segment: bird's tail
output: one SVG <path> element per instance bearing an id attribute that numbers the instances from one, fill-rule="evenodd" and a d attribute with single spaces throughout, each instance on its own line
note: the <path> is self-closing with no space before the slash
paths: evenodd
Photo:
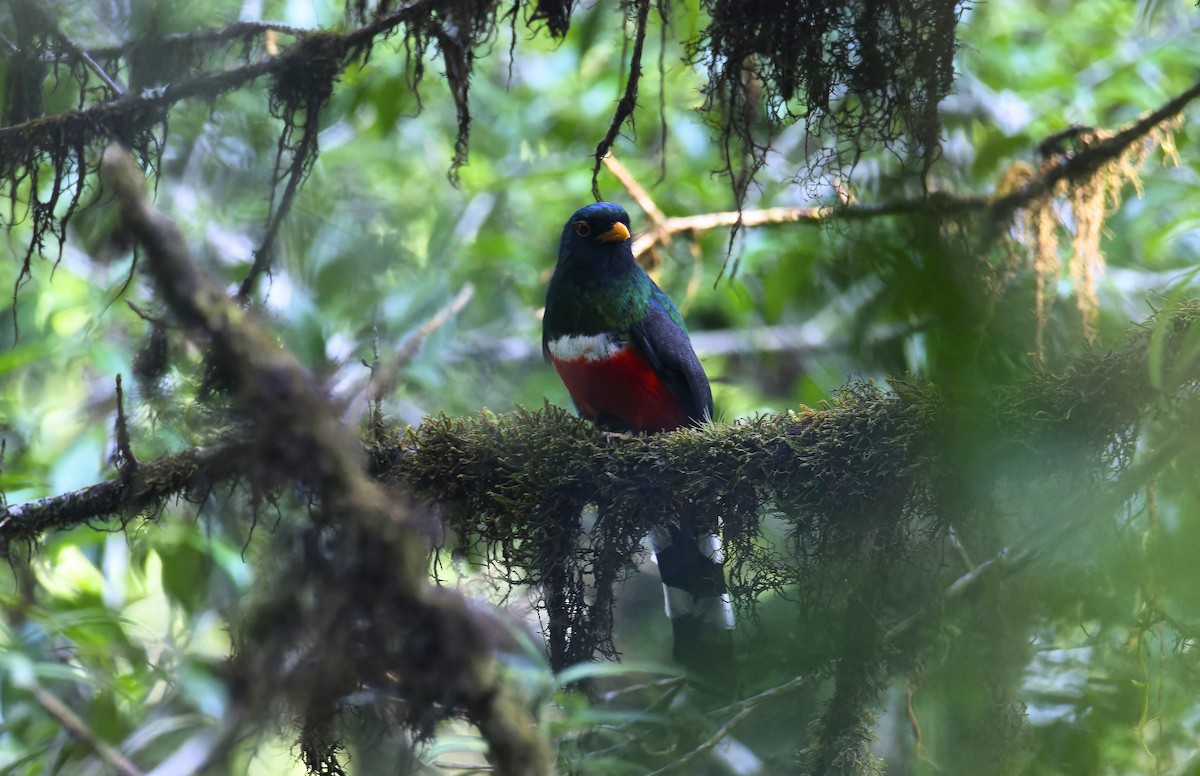
<path id="1" fill-rule="evenodd" d="M 663 583 L 666 613 L 673 625 L 673 656 L 695 679 L 723 691 L 734 691 L 737 685 L 732 640 L 734 614 L 724 575 L 723 556 L 720 537 L 712 533 L 696 533 L 686 522 L 683 526 L 656 527 L 648 537 Z"/>

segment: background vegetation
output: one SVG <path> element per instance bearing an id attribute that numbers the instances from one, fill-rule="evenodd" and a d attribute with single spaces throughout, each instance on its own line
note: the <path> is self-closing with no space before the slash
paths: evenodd
<path id="1" fill-rule="evenodd" d="M 1200 160 L 1193 148 L 1198 12 L 1189 3 L 995 0 L 971 8 L 929 3 L 924 23 L 959 14 L 955 38 L 928 58 L 954 67 L 904 83 L 789 53 L 807 81 L 792 84 L 760 48 L 738 49 L 737 30 L 798 40 L 795 16 L 756 17 L 755 3 L 594 3 L 573 8 L 568 29 L 555 4 L 413 3 L 396 11 L 334 2 L 48 3 L 0 9 L 6 128 L 0 130 L 10 260 L 0 262 L 0 287 L 14 289 L 0 337 L 1 526 L 8 560 L 0 593 L 0 773 L 371 773 L 478 770 L 486 740 L 501 771 L 545 772 L 545 762 L 495 751 L 511 733 L 489 727 L 491 687 L 536 718 L 562 772 L 730 772 L 1049 773 L 1200 773 L 1196 450 L 1194 272 L 1200 247 Z M 643 70 L 636 107 L 594 182 L 649 235 L 662 218 L 710 216 L 643 255 L 661 286 L 679 302 L 714 387 L 718 427 L 659 440 L 603 440 L 558 411 L 570 400 L 539 352 L 539 312 L 563 219 L 592 198 L 594 151 L 611 126 L 636 55 Z M 506 580 L 544 581 L 535 551 L 554 515 L 616 515 L 625 544 L 683 494 L 725 518 L 741 612 L 743 700 L 711 709 L 676 699 L 680 682 L 658 673 L 671 648 L 653 571 L 625 577 L 636 554 L 595 569 L 571 548 L 581 591 L 605 568 L 618 583 L 612 644 L 601 626 L 594 646 L 623 654 L 625 666 L 545 663 L 538 591 Z M 248 338 L 187 317 L 144 266 L 160 266 L 97 168 L 108 139 L 129 143 L 149 165 L 154 206 L 176 223 L 193 260 L 313 377 L 297 394 L 355 426 L 410 533 L 443 541 L 430 572 L 475 603 L 463 607 L 404 577 L 404 559 L 369 559 L 371 544 L 407 553 L 378 501 L 320 479 L 342 441 L 270 412 L 241 389 L 296 365 L 257 358 Z M 41 155 L 38 119 L 109 104 L 112 87 L 169 103 L 169 114 L 81 120 L 80 143 Z M 305 44 L 308 68 L 176 99 L 165 85 L 272 61 Z M 115 480 L 114 504 L 32 527 L 20 521 L 25 502 Z M 128 501 L 131 456 L 145 467 L 201 446 L 205 463 L 146 500 Z M 379 639 L 407 662 L 330 680 L 320 705 L 296 686 Z M 364 29 L 393 13 L 413 15 L 344 68 L 329 39 L 297 31 Z M 418 663 L 417 635 L 488 634 L 455 666 Z M 315 658 L 312 612 L 345 610 L 343 639 Z M 274 436 L 256 470 L 217 474 L 242 443 Z M 52 178 L 83 195 L 63 235 L 55 233 L 73 198 L 51 199 Z M 355 609 L 372 584 L 395 593 L 394 608 Z M 234 30 L 163 54 L 172 36 Z M 359 623 L 398 619 L 384 637 Z M 727 56 L 707 56 L 719 28 Z M 761 78 L 735 65 L 757 55 Z M 953 90 L 923 113 L 921 97 Z M 270 269 L 250 283 L 257 252 Z"/>

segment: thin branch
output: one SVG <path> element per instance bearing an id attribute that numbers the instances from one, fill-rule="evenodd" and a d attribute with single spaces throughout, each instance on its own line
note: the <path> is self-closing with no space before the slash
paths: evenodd
<path id="1" fill-rule="evenodd" d="M 55 36 L 63 47 L 67 49 L 69 53 L 79 59 L 100 78 L 103 83 L 118 97 L 123 97 L 126 91 L 117 84 L 89 54 L 89 53 L 77 45 L 56 26 L 54 30 Z"/>
<path id="2" fill-rule="evenodd" d="M 177 102 L 194 97 L 214 98 L 237 89 L 265 75 L 275 75 L 304 64 L 310 50 L 303 46 L 306 36 L 280 55 L 232 69 L 172 83 L 161 89 L 148 90 L 137 96 L 131 95 L 87 109 L 68 111 L 35 119 L 0 129 L 0 146 L 11 143 L 18 149 L 52 140 L 57 144 L 78 146 L 119 136 L 129 117 L 156 116 Z M 345 51 L 356 52 L 401 24 L 414 18 L 418 12 L 433 4 L 434 0 L 415 0 L 347 34 L 319 33 L 340 41 Z"/>
<path id="3" fill-rule="evenodd" d="M 753 327 L 742 329 L 722 329 L 692 332 L 690 336 L 694 350 L 701 359 L 752 353 L 785 353 L 806 356 L 829 352 L 840 352 L 849 346 L 850 339 L 845 331 L 836 331 L 827 326 L 819 314 L 805 323 Z M 465 357 L 479 361 L 541 363 L 543 356 L 539 344 L 526 337 L 512 336 L 497 339 L 484 344 L 474 343 L 447 356 L 451 361 Z M 861 341 L 867 349 L 876 344 L 896 340 L 920 327 L 922 321 L 898 323 L 874 328 Z"/>
<path id="4" fill-rule="evenodd" d="M 652 227 L 635 238 L 633 248 L 635 257 L 639 257 L 660 243 L 667 244 L 674 235 L 685 232 L 701 232 L 724 227 L 747 227 L 785 223 L 821 224 L 833 220 L 856 220 L 895 215 L 916 214 L 941 215 L 988 210 L 996 221 L 1006 221 L 1018 210 L 1051 191 L 1060 180 L 1085 178 L 1105 163 L 1120 156 L 1133 144 L 1142 140 L 1155 129 L 1181 112 L 1187 104 L 1200 96 L 1200 80 L 1191 87 L 1111 137 L 1081 151 L 1048 168 L 1027 185 L 1002 197 L 932 195 L 928 198 L 863 206 L 831 206 L 783 207 L 745 211 L 730 211 L 662 219 L 655 215 L 642 201 L 643 192 L 625 168 L 610 168 L 651 219 Z"/>
<path id="5" fill-rule="evenodd" d="M 64 33 L 58 24 L 56 18 L 38 3 L 31 0 L 25 0 L 23 12 L 35 14 L 38 22 L 69 56 L 77 60 L 94 73 L 109 89 L 117 97 L 124 96 L 125 92 L 104 70 L 86 50 L 76 44 L 69 36 Z"/>
<path id="6" fill-rule="evenodd" d="M 417 354 L 427 339 L 435 332 L 464 309 L 474 296 L 474 285 L 466 282 L 454 298 L 406 338 L 393 356 L 381 363 L 378 358 L 365 385 L 354 393 L 342 415 L 345 422 L 350 423 L 356 422 L 364 410 L 365 404 L 373 397 L 378 401 L 395 390 L 397 380 L 401 371 Z"/>
<path id="7" fill-rule="evenodd" d="M 417 353 L 426 340 L 453 317 L 463 310 L 473 297 L 475 287 L 470 283 L 466 283 L 459 291 L 451 301 L 417 329 L 415 333 L 406 339 L 396 354 L 394 370 L 397 370 L 408 363 Z"/>
<path id="8" fill-rule="evenodd" d="M 267 21 L 238 21 L 220 28 L 182 33 L 172 33 L 156 38 L 156 42 L 168 45 L 177 44 L 186 46 L 201 45 L 238 40 L 272 32 L 298 37 L 310 34 L 314 31 L 281 22 Z M 112 46 L 94 47 L 87 49 L 91 57 L 113 57 L 122 55 L 135 44 L 131 40 Z"/>
<path id="9" fill-rule="evenodd" d="M 725 723 L 711 736 L 697 747 L 687 753 L 677 760 L 663 767 L 651 772 L 648 776 L 658 776 L 675 770 L 690 763 L 705 753 L 711 750 L 724 738 L 730 733 L 735 726 L 751 713 L 752 708 L 745 708 Z"/>
<path id="10" fill-rule="evenodd" d="M 668 244 L 674 235 L 686 232 L 703 232 L 722 227 L 730 227 L 740 222 L 742 226 L 758 226 L 768 224 L 803 222 L 818 224 L 826 221 L 833 209 L 824 207 L 777 207 L 761 210 L 717 212 L 683 217 L 668 218 L 657 223 L 647 231 L 639 233 L 634 240 L 632 248 L 635 257 L 640 257 L 660 243 Z"/>
<path id="11" fill-rule="evenodd" d="M 44 710 L 52 716 L 73 736 L 90 749 L 110 767 L 121 776 L 145 776 L 144 772 L 120 752 L 99 738 L 84 721 L 60 700 L 35 680 L 28 688 Z"/>
<path id="12" fill-rule="evenodd" d="M 309 89 L 305 99 L 304 125 L 301 129 L 299 143 L 292 145 L 291 140 L 295 127 L 293 120 L 295 107 L 287 108 L 284 114 L 284 129 L 278 139 L 271 196 L 268 205 L 268 225 L 260 245 L 254 252 L 254 262 L 239 287 L 237 297 L 243 304 L 247 303 L 260 277 L 270 270 L 275 241 L 318 152 L 318 135 L 320 111 L 332 92 L 332 78 L 326 87 Z M 373 23 L 346 36 L 345 40 L 328 47 L 331 57 L 343 59 L 337 70 L 341 69 L 353 56 L 348 56 L 358 45 L 367 45 L 378 33 L 392 29 L 387 23 Z M 283 193 L 276 203 L 277 183 L 281 175 L 287 179 Z M 299 55 L 311 54 L 303 45 L 318 38 L 310 37 L 300 41 Z M 405 18 L 397 12 L 384 18 L 389 22 Z M 422 3 L 415 2 L 400 10 L 408 12 Z M 290 162 L 285 167 L 283 158 L 290 153 Z M 352 43 L 361 37 L 363 44 Z"/>
<path id="13" fill-rule="evenodd" d="M 459 763 L 450 761 L 435 761 L 431 764 L 436 768 L 454 771 L 461 771 L 467 773 L 488 773 L 496 771 L 493 765 L 482 764 Z"/>
<path id="14" fill-rule="evenodd" d="M 765 701 L 785 695 L 812 684 L 816 678 L 817 674 L 807 674 L 794 677 L 788 681 L 726 706 L 713 710 L 709 715 L 721 715 L 732 711 L 744 709 L 751 709 Z"/>
<path id="15" fill-rule="evenodd" d="M 282 170 L 287 180 L 283 194 L 276 206 L 275 199 L 277 183 L 272 186 L 271 197 L 268 203 L 268 225 L 260 245 L 254 252 L 252 267 L 240 285 L 236 297 L 244 304 L 248 302 L 259 278 L 270 269 L 274 242 L 283 223 L 289 213 L 300 186 L 306 178 L 306 171 L 316 153 L 320 108 L 323 97 L 309 94 L 299 146 L 289 148 L 288 140 L 292 131 L 290 122 L 285 122 L 285 130 L 279 135 L 273 180 L 277 181 Z M 284 172 L 283 160 L 285 153 L 290 150 L 292 159 Z"/>
<path id="16" fill-rule="evenodd" d="M 1108 512 L 1106 505 L 1127 503 L 1159 472 L 1188 451 L 1190 442 L 1194 446 L 1193 423 L 1176 423 L 1172 433 L 1156 445 L 1155 449 L 1128 469 L 1114 482 L 1106 486 L 1082 490 L 1067 504 L 1054 506 L 1054 513 L 1069 515 L 1067 519 L 1059 521 L 1041 521 L 1038 527 L 1002 549 L 995 555 L 960 576 L 947 586 L 937 601 L 928 605 L 896 624 L 883 635 L 884 643 L 896 639 L 939 610 L 942 604 L 960 599 L 980 586 L 983 580 L 995 577 L 1006 578 L 1025 568 L 1049 548 L 1061 546 L 1073 535 L 1084 529 L 1095 525 L 1097 515 Z M 1052 526 L 1052 530 L 1046 531 L 1046 525 Z"/>
<path id="17" fill-rule="evenodd" d="M 375 444 L 381 443 L 384 438 L 383 412 L 382 408 L 383 396 L 382 391 L 376 390 L 372 394 L 369 390 L 370 382 L 380 372 L 381 364 L 378 326 L 374 326 L 372 333 L 372 349 L 373 357 L 369 369 L 369 376 L 368 384 L 363 391 L 363 397 L 370 396 L 367 400 L 371 410 L 371 430 Z M 358 416 L 343 413 L 343 421 L 348 423 Z"/>
<path id="18" fill-rule="evenodd" d="M 619 160 L 615 155 L 610 152 L 603 157 L 604 164 L 625 188 L 630 195 L 645 213 L 650 220 L 653 228 L 660 229 L 667 219 L 665 215 L 650 196 L 633 175 Z M 669 235 L 662 241 L 669 244 Z"/>
<path id="19" fill-rule="evenodd" d="M 753 227 L 773 224 L 794 223 L 818 225 L 834 220 L 862 220 L 885 216 L 915 214 L 943 215 L 981 210 L 988 206 L 990 200 L 985 197 L 957 197 L 945 195 L 935 195 L 926 199 L 898 201 L 873 205 L 778 207 L 756 210 L 718 212 L 666 219 L 662 224 L 638 235 L 633 242 L 633 253 L 637 258 L 658 244 L 668 242 L 673 235 L 685 232 L 701 232 L 723 227 Z"/>
<path id="20" fill-rule="evenodd" d="M 641 62 L 647 28 L 651 0 L 639 0 L 633 49 L 629 65 L 630 71 L 623 97 L 619 100 L 610 125 L 603 139 L 597 144 L 594 154 L 595 161 L 592 176 L 592 192 L 597 202 L 601 200 L 598 181 L 599 172 L 604 158 L 610 150 L 626 120 L 631 117 L 636 106 L 639 82 L 642 74 Z"/>

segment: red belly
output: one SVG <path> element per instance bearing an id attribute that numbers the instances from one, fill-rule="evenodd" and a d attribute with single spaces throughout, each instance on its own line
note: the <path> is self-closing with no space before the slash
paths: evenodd
<path id="1" fill-rule="evenodd" d="M 685 408 L 658 376 L 647 359 L 631 345 L 627 346 L 606 360 L 588 360 L 583 358 L 569 361 L 551 360 L 581 413 L 594 420 L 610 416 L 636 431 L 662 431 L 676 429 L 688 424 L 689 419 Z"/>

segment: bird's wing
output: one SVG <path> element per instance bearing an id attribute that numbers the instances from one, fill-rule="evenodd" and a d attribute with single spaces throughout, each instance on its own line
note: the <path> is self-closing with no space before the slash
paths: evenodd
<path id="1" fill-rule="evenodd" d="M 671 300 L 655 285 L 652 290 L 646 313 L 642 320 L 631 327 L 632 341 L 641 348 L 659 376 L 684 406 L 691 419 L 704 422 L 711 419 L 713 405 L 709 381 L 691 345 L 680 315 Z"/>

